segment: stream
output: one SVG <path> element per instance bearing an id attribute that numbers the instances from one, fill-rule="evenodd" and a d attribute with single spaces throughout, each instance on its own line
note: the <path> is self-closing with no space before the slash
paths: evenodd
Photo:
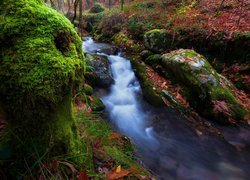
<path id="1" fill-rule="evenodd" d="M 83 49 L 89 54 L 99 54 L 107 57 L 110 65 L 111 72 L 114 82 L 109 88 L 103 89 L 96 89 L 96 95 L 100 97 L 106 107 L 105 111 L 108 115 L 110 124 L 115 127 L 115 130 L 131 138 L 136 147 L 136 155 L 148 169 L 150 169 L 157 179 L 193 179 L 214 180 L 225 179 L 250 179 L 250 150 L 246 148 L 241 151 L 237 151 L 229 142 L 241 145 L 250 144 L 250 132 L 249 128 L 224 127 L 217 125 L 223 130 L 226 141 L 215 136 L 208 135 L 198 136 L 187 126 L 185 118 L 173 109 L 163 108 L 155 108 L 144 101 L 142 94 L 140 84 L 136 77 L 130 62 L 121 51 L 115 55 L 108 55 L 101 51 L 104 48 L 110 47 L 110 45 L 103 43 L 98 43 L 89 37 L 84 37 Z"/>

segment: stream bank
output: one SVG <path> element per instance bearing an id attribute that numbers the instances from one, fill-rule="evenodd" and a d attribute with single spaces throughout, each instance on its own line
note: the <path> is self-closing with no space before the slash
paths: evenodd
<path id="1" fill-rule="evenodd" d="M 91 48 L 98 47 L 92 52 L 103 55 L 108 57 L 111 67 L 114 62 L 119 63 L 110 69 L 114 79 L 114 83 L 106 90 L 98 89 L 96 93 L 102 98 L 104 103 L 107 107 L 106 112 L 112 125 L 120 132 L 129 136 L 135 144 L 137 154 L 145 165 L 160 179 L 176 179 L 180 178 L 184 179 L 201 178 L 207 177 L 207 179 L 218 179 L 241 178 L 246 179 L 249 175 L 248 169 L 249 167 L 249 127 L 231 127 L 225 128 L 213 122 L 213 126 L 219 128 L 223 134 L 225 139 L 211 133 L 205 134 L 195 131 L 197 127 L 190 127 L 190 124 L 195 124 L 194 122 L 190 123 L 188 118 L 184 115 L 172 108 L 156 108 L 150 105 L 143 100 L 142 95 L 138 89 L 138 84 L 131 73 L 132 77 L 127 79 L 125 77 L 130 77 L 130 75 L 123 77 L 126 82 L 121 84 L 120 93 L 128 88 L 135 94 L 126 93 L 122 95 L 116 92 L 120 88 L 116 89 L 121 79 L 117 76 L 117 72 L 124 73 L 132 72 L 128 59 L 123 55 L 111 55 L 103 54 L 98 43 L 86 39 L 85 44 L 88 44 Z M 133 102 L 140 106 L 139 110 L 133 111 L 122 106 L 116 111 L 111 102 L 116 102 L 115 106 Z M 125 67 L 118 65 L 120 63 L 125 63 L 128 69 L 122 69 Z M 235 133 L 233 137 L 231 133 Z"/>

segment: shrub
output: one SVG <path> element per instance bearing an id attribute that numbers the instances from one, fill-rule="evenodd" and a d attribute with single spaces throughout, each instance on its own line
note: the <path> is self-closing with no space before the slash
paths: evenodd
<path id="1" fill-rule="evenodd" d="M 129 17 L 127 29 L 130 35 L 135 39 L 142 40 L 143 38 L 144 33 L 148 30 L 149 30 L 152 25 L 152 23 L 146 20 L 145 17 L 144 17 L 140 15 L 133 15 Z"/>
<path id="2" fill-rule="evenodd" d="M 97 3 L 95 3 L 93 7 L 88 11 L 91 13 L 99 13 L 104 11 L 105 9 L 101 4 Z"/>
<path id="3" fill-rule="evenodd" d="M 116 13 L 114 14 L 113 14 L 104 18 L 102 22 L 98 28 L 102 33 L 103 36 L 106 37 L 111 37 L 115 34 L 121 31 L 121 30 L 126 18 L 124 14 L 120 13 Z"/>

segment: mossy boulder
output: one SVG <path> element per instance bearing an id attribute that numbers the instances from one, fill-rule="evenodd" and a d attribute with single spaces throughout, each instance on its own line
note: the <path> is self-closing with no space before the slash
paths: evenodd
<path id="1" fill-rule="evenodd" d="M 93 93 L 93 89 L 90 85 L 86 84 L 84 84 L 84 91 L 86 95 L 92 95 Z"/>
<path id="2" fill-rule="evenodd" d="M 149 50 L 143 50 L 140 54 L 141 59 L 144 60 L 150 56 L 153 55 L 153 52 Z"/>
<path id="3" fill-rule="evenodd" d="M 93 100 L 90 104 L 91 110 L 95 112 L 103 111 L 105 109 L 105 105 L 103 103 L 99 98 L 93 97 Z"/>
<path id="4" fill-rule="evenodd" d="M 76 125 L 72 113 L 72 89 L 78 86 L 83 79 L 83 72 L 85 59 L 81 46 L 82 42 L 74 28 L 68 19 L 39 0 L 6 0 L 0 2 L 0 7 L 5 7 L 0 9 L 0 53 L 0 105 L 6 115 L 6 120 L 8 124 L 9 135 L 0 143 L 7 143 L 13 152 L 15 163 L 10 163 L 11 167 L 20 162 L 20 166 L 24 168 L 23 161 L 25 158 L 30 167 L 35 162 L 31 155 L 34 152 L 41 156 L 47 152 L 50 156 L 62 154 L 80 154 L 81 144 L 76 129 Z M 82 161 L 78 159 L 76 161 L 79 165 Z M 15 170 L 11 173 L 15 174 Z"/>
<path id="5" fill-rule="evenodd" d="M 88 60 L 89 65 L 93 67 L 93 73 L 92 77 L 89 78 L 93 86 L 102 87 L 109 87 L 114 81 L 112 77 L 111 72 L 110 65 L 107 56 L 104 56 L 95 54 L 93 55 L 88 55 L 87 62 Z"/>
<path id="6" fill-rule="evenodd" d="M 160 53 L 164 51 L 169 47 L 170 47 L 172 40 L 172 36 L 164 29 L 154 29 L 145 33 L 144 38 L 144 45 L 147 49 L 152 51 L 156 53 Z"/>
<path id="7" fill-rule="evenodd" d="M 183 85 L 187 93 L 188 99 L 190 104 L 195 107 L 198 111 L 207 116 L 211 116 L 218 121 L 223 123 L 227 123 L 233 119 L 238 120 L 242 120 L 246 112 L 243 107 L 239 102 L 232 92 L 233 86 L 226 78 L 216 72 L 206 59 L 201 55 L 192 50 L 186 49 L 181 49 L 162 55 L 162 64 L 172 78 L 177 82 Z"/>
<path id="8" fill-rule="evenodd" d="M 104 11 L 105 9 L 101 4 L 97 3 L 95 3 L 91 9 L 88 11 L 91 13 L 99 13 Z"/>

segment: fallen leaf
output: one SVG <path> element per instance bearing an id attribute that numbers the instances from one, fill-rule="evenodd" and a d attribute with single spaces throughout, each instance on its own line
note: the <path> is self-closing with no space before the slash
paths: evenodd
<path id="1" fill-rule="evenodd" d="M 109 140 L 118 139 L 122 138 L 123 136 L 120 134 L 116 133 L 112 133 L 112 134 L 109 138 Z"/>
<path id="2" fill-rule="evenodd" d="M 119 166 L 113 169 L 108 173 L 107 178 L 109 180 L 114 180 L 122 178 L 128 175 L 129 173 L 130 175 L 130 171 L 121 169 L 121 168 L 120 164 Z"/>

